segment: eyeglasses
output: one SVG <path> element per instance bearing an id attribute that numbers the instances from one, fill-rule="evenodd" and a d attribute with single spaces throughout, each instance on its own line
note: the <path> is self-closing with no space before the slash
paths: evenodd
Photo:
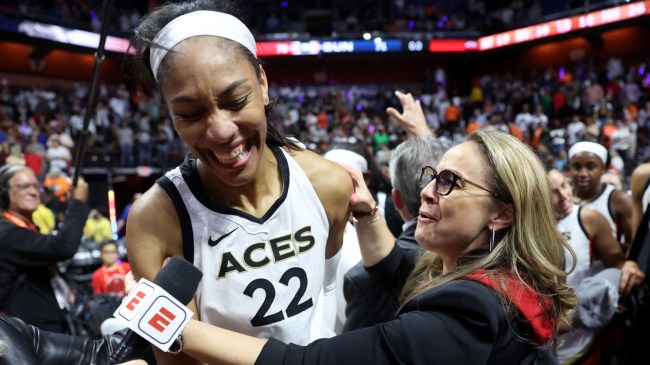
<path id="1" fill-rule="evenodd" d="M 22 191 L 26 190 L 30 188 L 33 188 L 40 191 L 41 189 L 41 187 L 39 183 L 25 183 L 21 184 L 14 184 L 10 187 L 14 188 L 18 189 L 16 190 Z"/>
<path id="2" fill-rule="evenodd" d="M 424 166 L 422 169 L 419 181 L 419 186 L 421 190 L 428 186 L 431 182 L 435 180 L 435 189 L 436 193 L 442 196 L 446 196 L 451 193 L 459 180 L 465 183 L 467 183 L 487 192 L 499 200 L 502 200 L 497 194 L 482 186 L 460 176 L 453 172 L 448 170 L 444 170 L 439 173 L 431 166 Z"/>

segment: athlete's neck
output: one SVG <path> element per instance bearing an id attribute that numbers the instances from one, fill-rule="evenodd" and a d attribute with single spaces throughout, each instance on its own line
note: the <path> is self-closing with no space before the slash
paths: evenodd
<path id="1" fill-rule="evenodd" d="M 604 186 L 604 184 L 599 184 L 595 188 L 588 191 L 584 191 L 581 193 L 576 190 L 575 195 L 575 202 L 580 205 L 583 204 L 596 200 L 600 195 L 603 190 Z"/>

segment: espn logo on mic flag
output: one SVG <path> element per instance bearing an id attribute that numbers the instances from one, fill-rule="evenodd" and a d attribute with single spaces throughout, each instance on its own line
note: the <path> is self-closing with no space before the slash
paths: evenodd
<path id="1" fill-rule="evenodd" d="M 159 286 L 145 279 L 141 279 L 135 287 L 114 313 L 114 317 L 124 320 L 127 327 L 163 351 L 167 351 L 173 342 L 182 331 L 194 314 L 190 310 Z"/>

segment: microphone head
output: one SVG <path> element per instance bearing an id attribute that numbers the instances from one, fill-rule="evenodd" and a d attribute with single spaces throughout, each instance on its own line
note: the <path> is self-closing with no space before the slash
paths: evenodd
<path id="1" fill-rule="evenodd" d="M 183 304 L 187 304 L 191 301 L 195 294 L 203 274 L 201 271 L 188 261 L 179 256 L 173 256 L 154 278 L 152 282 L 159 286 Z"/>

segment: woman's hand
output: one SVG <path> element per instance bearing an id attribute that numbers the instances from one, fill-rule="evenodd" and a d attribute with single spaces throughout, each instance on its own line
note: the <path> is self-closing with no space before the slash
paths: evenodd
<path id="1" fill-rule="evenodd" d="M 75 199 L 79 200 L 83 202 L 87 202 L 88 200 L 89 193 L 88 192 L 89 188 L 88 184 L 84 179 L 80 177 L 77 182 L 77 184 L 74 188 L 72 194 L 72 198 Z M 69 179 L 69 186 L 72 186 L 72 179 Z"/>
<path id="2" fill-rule="evenodd" d="M 354 188 L 353 193 L 350 198 L 350 207 L 352 212 L 368 212 L 376 207 L 376 203 L 365 182 L 363 175 L 360 171 L 342 163 L 340 164 L 348 173 L 352 179 Z"/>
<path id="3" fill-rule="evenodd" d="M 619 288 L 619 292 L 625 294 L 629 294 L 634 287 L 641 284 L 645 277 L 645 273 L 641 270 L 636 262 L 629 260 L 625 262 L 621 268 L 621 276 Z"/>
<path id="4" fill-rule="evenodd" d="M 125 298 L 126 298 L 137 284 L 137 283 L 131 270 L 124 276 L 124 280 Z"/>

